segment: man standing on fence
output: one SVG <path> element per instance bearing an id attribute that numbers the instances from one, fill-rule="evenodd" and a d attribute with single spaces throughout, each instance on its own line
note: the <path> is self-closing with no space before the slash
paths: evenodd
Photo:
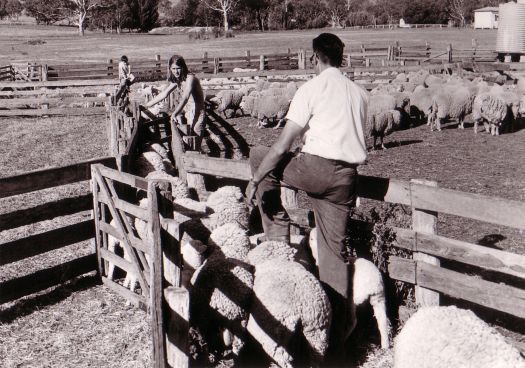
<path id="1" fill-rule="evenodd" d="M 318 258 L 319 276 L 331 301 L 337 323 L 332 325 L 331 345 L 334 350 L 341 350 L 355 320 L 350 288 L 353 266 L 349 265 L 344 243 L 350 209 L 356 198 L 357 166 L 365 161 L 367 154 L 363 129 L 367 114 L 368 100 L 367 92 L 343 75 L 339 68 L 342 64 L 344 44 L 335 34 L 324 33 L 313 39 L 313 54 L 310 60 L 314 67 L 317 76 L 300 87 L 293 98 L 286 118 L 287 122 L 280 136 L 271 148 L 255 146 L 250 153 L 252 177 L 246 190 L 249 203 L 255 196 L 260 211 L 266 240 L 290 241 L 289 218 L 281 203 L 280 192 L 281 183 L 304 191 L 308 194 L 314 209 L 318 240 Z M 300 150 L 289 152 L 296 137 L 301 137 L 303 144 Z"/>

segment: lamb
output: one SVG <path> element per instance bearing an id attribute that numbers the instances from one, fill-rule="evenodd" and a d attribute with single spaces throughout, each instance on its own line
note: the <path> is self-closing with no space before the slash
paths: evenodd
<path id="1" fill-rule="evenodd" d="M 173 165 L 166 155 L 165 158 L 155 150 L 160 149 L 160 145 L 152 145 L 143 152 L 140 155 L 133 166 L 136 174 L 140 176 L 145 177 L 150 173 L 156 171 L 161 172 L 165 172 L 171 175 L 175 175 L 175 169 Z"/>
<path id="2" fill-rule="evenodd" d="M 301 333 L 307 343 L 311 361 L 316 364 L 322 361 L 328 347 L 329 334 L 332 317 L 332 310 L 327 296 L 317 278 L 298 263 L 276 259 L 272 259 L 261 263 L 256 264 L 255 279 L 253 288 L 254 296 L 247 327 L 248 332 L 259 342 L 267 354 L 281 367 L 292 367 L 294 363 L 294 352 L 288 351 L 289 343 L 294 335 Z"/>
<path id="3" fill-rule="evenodd" d="M 246 95 L 244 96 L 243 96 L 239 107 L 243 113 L 243 114 L 247 115 L 251 115 L 253 111 L 256 99 L 256 96 Z"/>
<path id="4" fill-rule="evenodd" d="M 388 349 L 390 345 L 389 338 L 391 332 L 390 325 L 386 312 L 386 305 L 384 285 L 381 273 L 377 267 L 371 262 L 362 258 L 357 258 L 354 264 L 354 274 L 352 282 L 353 292 L 352 291 L 353 302 L 356 307 L 368 301 L 373 308 L 381 338 L 381 348 Z M 310 232 L 308 243 L 316 263 L 318 258 L 317 237 L 317 231 L 314 227 Z M 349 335 L 355 327 L 357 321 L 353 321 L 353 324 L 348 333 Z"/>
<path id="5" fill-rule="evenodd" d="M 380 112 L 369 116 L 367 120 L 366 129 L 367 136 L 373 137 L 373 149 L 377 148 L 376 147 L 376 142 L 377 138 L 379 138 L 382 149 L 386 149 L 383 142 L 384 137 L 400 127 L 401 123 L 401 115 L 400 111 L 396 110 L 388 110 L 390 111 Z"/>
<path id="6" fill-rule="evenodd" d="M 217 111 L 221 112 L 225 115 L 226 110 L 233 110 L 234 115 L 239 108 L 240 108 L 240 104 L 243 96 L 243 92 L 235 90 L 221 90 L 214 97 L 209 100 L 213 103 L 218 107 L 216 107 Z"/>
<path id="7" fill-rule="evenodd" d="M 394 348 L 394 368 L 424 367 L 426 368 L 449 367 L 504 368 L 525 368 L 525 361 L 518 350 L 506 342 L 503 336 L 476 316 L 472 311 L 457 308 L 453 306 L 446 307 L 428 307 L 419 309 L 405 324 L 402 330 L 395 339 Z"/>

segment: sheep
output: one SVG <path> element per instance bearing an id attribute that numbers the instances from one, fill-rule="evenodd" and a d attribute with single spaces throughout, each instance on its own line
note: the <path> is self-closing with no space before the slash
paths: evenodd
<path id="1" fill-rule="evenodd" d="M 458 122 L 458 129 L 464 129 L 464 119 L 472 110 L 472 106 L 475 95 L 467 88 L 462 86 L 454 85 L 452 86 L 446 86 L 433 96 L 431 110 L 430 128 L 432 132 L 435 124 L 437 131 L 441 131 L 441 122 L 445 119 L 456 119 Z"/>
<path id="2" fill-rule="evenodd" d="M 150 173 L 155 171 L 167 173 L 171 175 L 175 174 L 175 168 L 169 159 L 163 157 L 151 146 L 140 154 L 136 160 L 133 166 L 135 173 L 140 176 L 145 177 Z"/>
<path id="3" fill-rule="evenodd" d="M 217 111 L 222 112 L 226 116 L 225 112 L 229 109 L 233 110 L 234 115 L 239 108 L 243 95 L 243 91 L 233 90 L 221 90 L 214 97 L 210 99 L 210 102 L 215 103 Z"/>
<path id="4" fill-rule="evenodd" d="M 260 128 L 268 126 L 270 124 L 270 120 L 274 124 L 277 119 L 277 125 L 274 127 L 280 127 L 284 121 L 285 116 L 288 111 L 291 101 L 285 96 L 261 96 L 256 99 L 253 110 L 252 115 L 254 114 L 258 120 L 258 127 Z"/>
<path id="5" fill-rule="evenodd" d="M 525 361 L 518 350 L 506 342 L 503 336 L 476 316 L 472 311 L 458 308 L 454 306 L 442 307 L 436 307 L 420 308 L 405 324 L 402 330 L 395 339 L 394 348 L 394 368 L 424 367 L 426 368 L 449 367 L 504 368 L 525 368 Z"/>
<path id="6" fill-rule="evenodd" d="M 232 186 L 224 186 L 209 195 L 206 204 L 213 212 L 206 218 L 202 219 L 203 224 L 211 230 L 230 222 L 236 222 L 244 228 L 248 228 L 249 220 L 249 213 L 248 208 L 244 201 L 244 196 L 238 187 Z"/>
<path id="7" fill-rule="evenodd" d="M 474 133 L 477 134 L 478 130 L 478 124 L 483 121 L 485 126 L 485 131 L 493 135 L 499 135 L 499 128 L 507 116 L 508 108 L 506 103 L 501 96 L 493 94 L 486 92 L 488 93 L 481 93 L 475 97 L 472 110 L 472 118 L 474 122 Z"/>
<path id="8" fill-rule="evenodd" d="M 354 306 L 359 306 L 368 300 L 374 311 L 374 315 L 376 319 L 381 338 L 381 348 L 388 349 L 390 345 L 389 337 L 391 332 L 391 328 L 386 311 L 386 304 L 384 284 L 381 273 L 377 267 L 371 262 L 362 258 L 357 258 L 354 263 L 354 271 L 352 283 L 352 296 Z M 308 242 L 312 255 L 317 266 L 318 262 L 317 231 L 314 227 L 310 232 Z M 354 320 L 348 331 L 348 336 L 352 332 L 357 322 Z"/>
<path id="9" fill-rule="evenodd" d="M 241 101 L 240 106 L 239 106 L 244 115 L 251 115 L 255 105 L 256 97 L 254 96 L 247 95 L 243 96 Z"/>
<path id="10" fill-rule="evenodd" d="M 250 241 L 245 228 L 241 227 L 238 222 L 230 222 L 218 227 L 211 232 L 208 242 L 209 245 L 213 247 L 218 247 L 225 256 L 234 259 L 241 261 L 246 261 L 250 250 Z"/>
<path id="11" fill-rule="evenodd" d="M 308 349 L 311 361 L 315 363 L 322 361 L 328 347 L 329 334 L 332 317 L 332 311 L 329 300 L 318 279 L 301 265 L 295 262 L 276 259 L 272 259 L 255 265 L 255 279 L 253 287 L 254 299 L 250 312 L 247 328 L 248 332 L 259 342 L 266 353 L 281 367 L 292 367 L 294 362 L 294 353 L 287 350 L 292 337 L 299 333 L 309 345 Z"/>
<path id="12" fill-rule="evenodd" d="M 366 129 L 367 136 L 373 137 L 373 149 L 377 148 L 376 147 L 376 139 L 379 138 L 382 149 L 386 149 L 383 143 L 384 136 L 389 134 L 400 127 L 401 123 L 401 115 L 400 111 L 396 110 L 388 110 L 390 111 L 380 112 L 369 116 L 367 120 Z"/>
<path id="13" fill-rule="evenodd" d="M 427 125 L 430 125 L 432 117 L 431 115 L 432 103 L 433 96 L 436 88 L 426 88 L 423 86 L 417 86 L 410 96 L 411 106 L 411 115 L 415 115 L 416 120 L 420 121 L 426 118 L 427 120 Z"/>
<path id="14" fill-rule="evenodd" d="M 252 298 L 254 278 L 252 272 L 252 267 L 248 264 L 237 259 L 225 257 L 221 248 L 216 248 L 201 267 L 197 269 L 191 280 L 192 287 L 190 291 L 190 306 L 192 322 L 206 338 L 209 344 L 219 349 L 231 347 L 234 354 L 238 356 L 245 343 L 244 337 L 246 330 Z"/>

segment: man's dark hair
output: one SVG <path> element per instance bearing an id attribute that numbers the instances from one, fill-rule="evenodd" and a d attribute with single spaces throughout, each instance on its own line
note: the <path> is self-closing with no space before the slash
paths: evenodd
<path id="1" fill-rule="evenodd" d="M 313 39 L 313 51 L 318 54 L 318 56 L 322 62 L 330 65 L 335 67 L 339 67 L 342 65 L 344 44 L 339 37 L 331 33 L 323 33 Z"/>
<path id="2" fill-rule="evenodd" d="M 121 57 L 121 61 L 123 61 L 127 63 L 128 61 L 128 57 L 126 55 L 122 55 Z"/>

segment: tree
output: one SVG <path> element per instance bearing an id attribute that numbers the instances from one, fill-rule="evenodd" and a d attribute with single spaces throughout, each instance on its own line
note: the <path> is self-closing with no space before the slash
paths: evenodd
<path id="1" fill-rule="evenodd" d="M 28 16 L 34 17 L 37 23 L 51 24 L 66 18 L 69 14 L 65 11 L 64 4 L 63 0 L 26 0 L 24 5 Z"/>
<path id="2" fill-rule="evenodd" d="M 8 17 L 13 18 L 18 18 L 21 13 L 23 9 L 23 5 L 21 4 L 19 0 L 7 0 L 5 3 L 5 12 Z"/>
<path id="3" fill-rule="evenodd" d="M 129 27 L 138 28 L 142 32 L 146 32 L 150 30 L 156 26 L 158 19 L 158 0 L 126 0 L 125 2 L 130 15 L 130 22 Z"/>
<path id="4" fill-rule="evenodd" d="M 450 17 L 451 18 L 457 22 L 460 27 L 464 27 L 466 23 L 467 7 L 466 0 L 450 0 L 448 6 L 448 13 Z"/>
<path id="5" fill-rule="evenodd" d="M 201 0 L 203 4 L 207 7 L 215 11 L 222 13 L 224 29 L 225 33 L 229 30 L 229 26 L 228 13 L 238 4 L 239 0 Z"/>
<path id="6" fill-rule="evenodd" d="M 344 22 L 345 18 L 348 13 L 346 0 L 327 0 L 326 5 L 329 15 L 330 21 L 332 28 L 340 27 Z"/>
<path id="7" fill-rule="evenodd" d="M 79 35 L 84 36 L 84 25 L 89 12 L 93 9 L 99 7 L 103 6 L 102 0 L 65 0 L 65 5 L 70 7 L 77 19 L 79 30 Z"/>

